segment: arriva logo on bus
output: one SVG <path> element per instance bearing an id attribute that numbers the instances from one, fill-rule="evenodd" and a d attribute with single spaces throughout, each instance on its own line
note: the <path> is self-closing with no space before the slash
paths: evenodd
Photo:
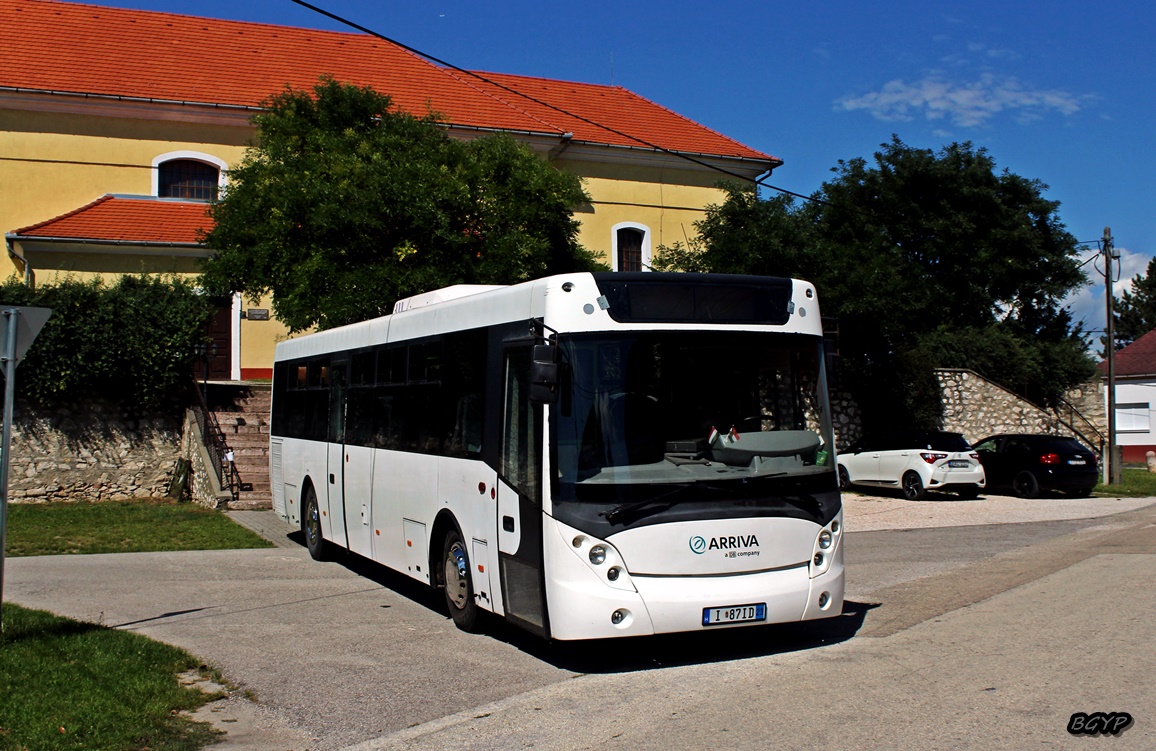
<path id="1" fill-rule="evenodd" d="M 690 549 L 696 554 L 703 554 L 709 550 L 733 550 L 758 547 L 760 543 L 754 534 L 747 536 L 743 535 L 735 536 L 713 537 L 708 541 L 703 537 L 698 535 L 691 537 L 689 541 Z"/>

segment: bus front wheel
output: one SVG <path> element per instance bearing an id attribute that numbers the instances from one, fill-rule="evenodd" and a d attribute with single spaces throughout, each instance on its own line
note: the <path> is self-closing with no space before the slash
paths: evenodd
<path id="1" fill-rule="evenodd" d="M 470 566 L 467 550 L 459 533 L 452 529 L 446 536 L 443 549 L 443 573 L 444 591 L 448 610 L 457 627 L 465 632 L 472 632 L 477 628 L 478 609 L 474 596 Z"/>
<path id="2" fill-rule="evenodd" d="M 319 561 L 325 560 L 327 552 L 326 548 L 327 544 L 323 536 L 321 528 L 319 505 L 315 491 L 311 486 L 306 491 L 304 503 L 303 526 L 307 549 L 313 559 Z"/>

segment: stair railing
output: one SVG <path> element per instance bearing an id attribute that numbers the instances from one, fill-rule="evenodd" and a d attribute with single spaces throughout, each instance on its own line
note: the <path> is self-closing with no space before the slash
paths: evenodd
<path id="1" fill-rule="evenodd" d="M 226 460 L 226 455 L 229 451 L 228 444 L 215 416 L 209 409 L 205 400 L 205 395 L 194 380 L 193 390 L 196 395 L 193 404 L 193 411 L 206 450 L 213 466 L 217 468 L 218 481 L 221 488 L 228 490 L 233 501 L 238 499 L 239 477 L 234 463 Z"/>

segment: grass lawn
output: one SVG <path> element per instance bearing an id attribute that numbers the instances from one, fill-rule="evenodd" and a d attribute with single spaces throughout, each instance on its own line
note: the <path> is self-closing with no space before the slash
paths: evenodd
<path id="1" fill-rule="evenodd" d="M 1156 473 L 1148 472 L 1146 468 L 1123 467 L 1121 474 L 1121 483 L 1114 485 L 1097 484 L 1093 491 L 1094 495 L 1116 497 L 1137 497 L 1156 496 Z"/>
<path id="2" fill-rule="evenodd" d="M 212 743 L 220 734 L 206 724 L 195 723 L 176 712 L 195 709 L 215 697 L 179 684 L 176 674 L 201 667 L 199 661 L 185 651 L 136 634 L 63 618 L 4 602 L 0 640 L 0 749 L 7 751 L 192 751 Z"/>
<path id="3" fill-rule="evenodd" d="M 236 523 L 220 512 L 190 503 L 178 503 L 164 498 L 142 501 L 79 503 L 9 504 L 7 555 L 16 556 L 255 548 L 272 547 L 271 543 Z"/>
<path id="4" fill-rule="evenodd" d="M 210 744 L 220 735 L 208 725 L 194 723 L 174 712 L 200 707 L 209 698 L 201 691 L 180 686 L 176 675 L 191 669 L 203 669 L 199 660 L 183 650 L 137 635 L 3 603 L 3 631 L 0 635 L 0 751 L 144 751 L 192 751 Z M 159 499 L 143 501 L 83 503 L 9 504 L 7 556 L 253 548 L 272 547 L 271 543 L 218 512 L 193 504 Z"/>

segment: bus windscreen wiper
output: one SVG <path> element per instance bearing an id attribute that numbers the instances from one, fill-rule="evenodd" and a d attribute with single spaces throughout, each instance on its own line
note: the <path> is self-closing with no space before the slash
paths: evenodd
<path id="1" fill-rule="evenodd" d="M 672 496 L 690 488 L 706 491 L 721 491 L 732 490 L 733 486 L 720 485 L 716 482 L 698 481 L 700 482 L 682 483 L 675 486 L 668 492 L 656 497 L 629 504 L 624 504 L 607 511 L 603 511 L 598 514 L 612 524 L 618 519 L 651 506 L 660 506 L 664 508 L 655 508 L 651 513 L 656 513 L 679 503 L 684 502 L 688 499 L 666 500 Z M 788 473 L 782 472 L 758 476 L 761 479 L 780 476 Z"/>
<path id="2" fill-rule="evenodd" d="M 613 524 L 619 518 L 653 505 L 662 505 L 668 508 L 680 502 L 673 500 L 665 501 L 670 497 L 695 484 L 693 483 L 682 483 L 673 487 L 670 491 L 656 497 L 633 503 L 620 505 L 608 511 L 602 511 L 597 514 L 604 517 L 608 523 Z"/>

